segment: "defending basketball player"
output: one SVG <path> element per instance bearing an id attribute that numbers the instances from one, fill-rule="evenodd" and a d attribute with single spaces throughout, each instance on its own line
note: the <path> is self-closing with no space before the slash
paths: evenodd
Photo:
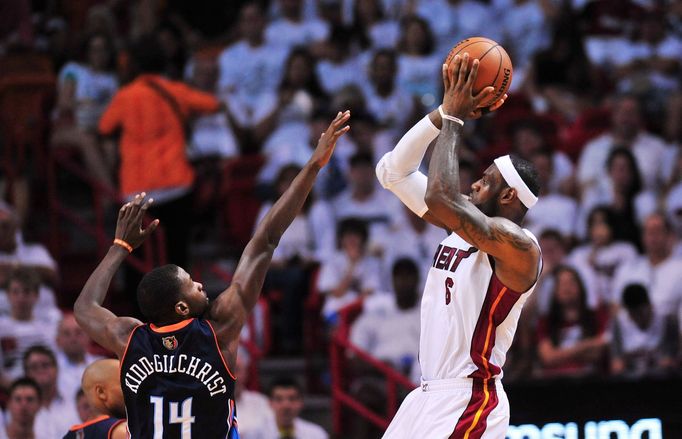
<path id="1" fill-rule="evenodd" d="M 127 438 L 124 401 L 119 376 L 119 361 L 112 359 L 102 359 L 94 362 L 85 369 L 82 378 L 82 388 L 93 413 L 93 417 L 82 424 L 73 426 L 63 439 L 123 439 Z"/>
<path id="2" fill-rule="evenodd" d="M 427 278 L 421 306 L 421 331 L 419 357 L 422 373 L 422 385 L 408 395 L 385 433 L 384 438 L 505 438 L 509 420 L 509 404 L 500 380 L 506 353 L 512 342 L 522 306 L 533 289 L 541 268 L 541 255 L 535 237 L 520 226 L 526 212 L 537 200 L 538 186 L 536 174 L 530 163 L 509 156 L 499 157 L 472 186 L 470 195 L 459 193 L 458 153 L 463 133 L 463 119 L 481 117 L 480 103 L 490 98 L 493 88 L 489 87 L 474 96 L 471 91 L 478 69 L 478 59 L 469 66 L 468 54 L 458 55 L 443 69 L 444 95 L 442 106 L 423 119 L 405 134 L 393 151 L 386 154 L 377 165 L 377 176 L 384 187 L 392 191 L 417 215 L 451 232 L 437 248 Z M 417 170 L 427 148 L 435 138 L 436 144 L 430 161 L 428 178 Z M 492 105 L 490 110 L 497 110 L 504 102 L 505 96 Z"/>
<path id="3" fill-rule="evenodd" d="M 260 223 L 245 249 L 235 270 L 231 285 L 210 303 L 202 285 L 193 281 L 188 273 L 175 265 L 162 266 L 146 274 L 138 286 L 137 296 L 140 308 L 149 324 L 130 317 L 118 317 L 102 306 L 111 281 L 118 268 L 131 251 L 139 246 L 158 224 L 157 219 L 143 230 L 142 217 L 153 200 L 144 201 L 144 192 L 122 207 L 119 213 L 114 243 L 102 261 L 89 278 L 74 306 L 75 315 L 79 323 L 94 340 L 117 355 L 121 362 L 120 378 L 126 405 L 128 428 L 133 439 L 153 439 L 165 437 L 213 439 L 238 438 L 235 413 L 233 369 L 235 365 L 240 332 L 249 314 L 257 302 L 272 255 L 282 235 L 299 212 L 312 187 L 318 173 L 328 162 L 339 137 L 349 130 L 350 112 L 338 114 L 321 137 L 309 161 Z"/>

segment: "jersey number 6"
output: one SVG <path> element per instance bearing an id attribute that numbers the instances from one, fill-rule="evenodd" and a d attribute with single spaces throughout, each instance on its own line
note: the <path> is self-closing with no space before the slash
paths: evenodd
<path id="1" fill-rule="evenodd" d="M 452 294 L 451 289 L 454 285 L 454 281 L 452 278 L 448 277 L 445 281 L 445 303 L 447 306 L 451 302 Z"/>

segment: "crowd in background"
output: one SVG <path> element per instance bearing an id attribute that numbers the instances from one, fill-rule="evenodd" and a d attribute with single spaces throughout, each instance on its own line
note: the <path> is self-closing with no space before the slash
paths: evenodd
<path id="1" fill-rule="evenodd" d="M 192 269 L 192 232 L 208 224 L 192 220 L 209 217 L 222 206 L 212 189 L 225 162 L 252 155 L 262 157 L 254 194 L 261 202 L 259 220 L 307 160 L 322 131 L 338 110 L 351 109 L 351 131 L 341 141 L 303 210 L 280 241 L 265 286 L 281 296 L 272 320 L 278 353 L 300 355 L 305 298 L 313 291 L 324 298 L 320 311 L 324 327 L 334 329 L 342 308 L 362 298 L 364 308 L 350 331 L 350 341 L 418 381 L 419 299 L 427 270 L 444 232 L 420 220 L 377 184 L 373 166 L 416 120 L 441 103 L 440 67 L 449 49 L 462 38 L 482 35 L 498 41 L 510 54 L 514 68 L 509 100 L 496 114 L 465 124 L 465 146 L 460 155 L 460 188 L 464 194 L 496 155 L 511 152 L 535 164 L 542 186 L 538 204 L 527 213 L 525 226 L 538 237 L 545 264 L 535 292 L 526 305 L 505 369 L 506 380 L 599 376 L 679 376 L 681 361 L 682 267 L 682 2 L 673 0 L 275 0 L 259 2 L 189 2 L 152 0 L 32 1 L 0 2 L 0 55 L 41 54 L 48 58 L 58 81 L 50 115 L 49 148 L 73 148 L 92 178 L 128 199 L 142 190 L 156 198 L 151 214 L 161 219 L 167 238 L 167 261 Z M 19 178 L 10 186 L 2 174 L 0 186 L 0 296 L 0 384 L 7 390 L 13 380 L 25 375 L 38 383 L 44 406 L 35 421 L 59 429 L 79 420 L 75 401 L 79 372 L 93 359 L 72 315 L 56 307 L 60 267 L 43 246 L 24 242 L 22 226 L 31 227 L 46 212 L 29 201 L 39 189 Z M 74 404 L 62 413 L 61 401 Z"/>

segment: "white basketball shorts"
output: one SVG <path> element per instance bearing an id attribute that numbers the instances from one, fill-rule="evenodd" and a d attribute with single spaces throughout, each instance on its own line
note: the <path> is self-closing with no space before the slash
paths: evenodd
<path id="1" fill-rule="evenodd" d="M 385 433 L 383 439 L 498 439 L 505 439 L 509 423 L 509 402 L 500 380 L 486 380 L 463 378 L 445 380 L 423 381 L 421 387 L 415 389 L 406 397 Z"/>

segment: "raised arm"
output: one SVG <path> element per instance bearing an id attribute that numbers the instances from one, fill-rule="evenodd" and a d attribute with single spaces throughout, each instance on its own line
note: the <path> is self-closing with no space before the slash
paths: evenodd
<path id="1" fill-rule="evenodd" d="M 229 288 L 220 294 L 211 307 L 209 317 L 216 323 L 219 339 L 223 343 L 235 342 L 247 317 L 257 302 L 274 250 L 277 246 L 281 237 L 300 211 L 321 168 L 327 164 L 340 136 L 347 132 L 350 127 L 344 124 L 350 119 L 350 111 L 338 114 L 321 137 L 315 150 L 309 160 L 293 181 L 291 185 L 277 201 L 256 228 L 254 235 L 247 245 L 241 257 L 234 274 L 232 283 Z"/>
<path id="2" fill-rule="evenodd" d="M 503 217 L 489 217 L 482 212 L 459 191 L 458 147 L 461 142 L 463 124 L 444 118 L 443 125 L 430 161 L 427 191 L 425 201 L 430 213 L 434 216 L 450 230 L 455 232 L 472 245 L 492 256 L 496 262 L 495 270 L 501 281 L 516 291 L 526 291 L 535 281 L 537 275 L 539 256 L 539 249 L 533 241 L 517 224 Z M 478 68 L 478 60 L 474 60 L 470 69 L 468 65 L 468 53 L 462 57 L 456 56 L 449 66 L 443 66 L 445 93 L 442 107 L 444 114 L 459 118 L 470 117 L 472 110 L 478 108 L 480 102 L 485 101 L 493 91 L 493 87 L 488 87 L 475 96 L 471 95 Z M 486 174 L 480 184 L 488 184 Z"/>
<path id="3" fill-rule="evenodd" d="M 158 225 L 158 220 L 154 220 L 144 231 L 141 226 L 143 217 L 153 198 L 143 203 L 145 193 L 137 194 L 132 202 L 127 203 L 120 209 L 115 232 L 116 242 L 123 243 L 112 245 L 103 259 L 88 279 L 74 305 L 74 314 L 79 324 L 90 337 L 105 348 L 113 352 L 120 358 L 125 348 L 129 335 L 133 328 L 142 323 L 136 319 L 129 317 L 118 317 L 110 311 L 102 306 L 109 288 L 111 281 L 121 264 L 129 254 L 129 250 L 123 246 L 127 244 L 133 249 L 139 247 L 145 239 Z"/>

